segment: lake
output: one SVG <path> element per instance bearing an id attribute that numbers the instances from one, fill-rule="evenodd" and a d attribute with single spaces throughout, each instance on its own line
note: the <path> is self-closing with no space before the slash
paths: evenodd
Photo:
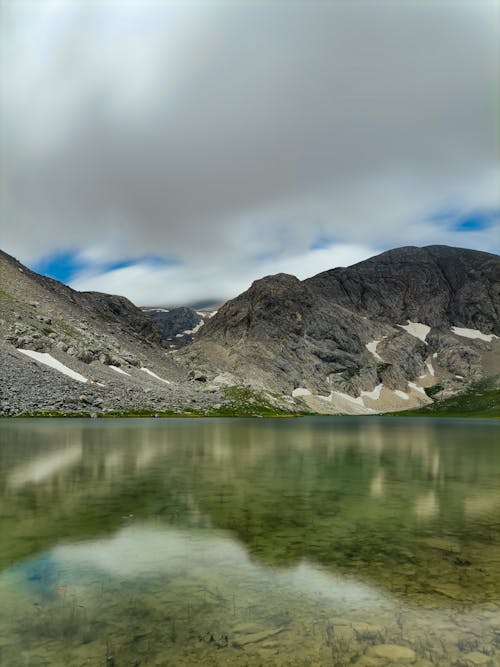
<path id="1" fill-rule="evenodd" d="M 382 667 L 386 665 L 492 666 L 500 664 L 500 429 L 494 421 L 362 417 L 322 417 L 294 419 L 220 419 L 0 420 L 0 664 L 7 666 L 121 666 L 260 665 Z"/>

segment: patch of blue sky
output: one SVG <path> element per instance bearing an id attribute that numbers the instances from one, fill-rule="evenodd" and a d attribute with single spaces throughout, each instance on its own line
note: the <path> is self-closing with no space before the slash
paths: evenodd
<path id="1" fill-rule="evenodd" d="M 456 231 L 472 232 L 479 231 L 490 228 L 494 223 L 500 220 L 500 210 L 484 211 L 473 212 L 456 220 L 452 228 Z"/>
<path id="2" fill-rule="evenodd" d="M 86 262 L 80 258 L 78 251 L 72 250 L 65 250 L 55 252 L 45 256 L 33 264 L 31 268 L 38 273 L 53 278 L 62 282 L 68 282 L 74 275 L 83 270 L 86 266 Z"/>
<path id="3" fill-rule="evenodd" d="M 479 209 L 466 211 L 454 209 L 449 209 L 437 212 L 430 217 L 431 222 L 446 225 L 451 231 L 466 232 L 476 232 L 488 229 L 500 221 L 500 209 L 493 208 L 487 209 Z"/>
<path id="4" fill-rule="evenodd" d="M 180 260 L 151 254 L 147 254 L 135 257 L 130 257 L 115 261 L 94 263 L 82 258 L 80 251 L 73 249 L 57 251 L 43 257 L 31 266 L 32 270 L 65 283 L 72 280 L 76 275 L 85 271 L 104 273 L 137 265 L 146 265 L 152 268 L 160 268 L 182 264 Z"/>

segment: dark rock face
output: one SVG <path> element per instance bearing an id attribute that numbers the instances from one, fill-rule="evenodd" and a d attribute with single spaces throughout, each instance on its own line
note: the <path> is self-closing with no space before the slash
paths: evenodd
<path id="1" fill-rule="evenodd" d="M 191 307 L 177 307 L 169 310 L 162 308 L 142 308 L 144 314 L 152 320 L 160 333 L 165 347 L 181 347 L 192 341 L 193 337 L 192 333 L 206 319 Z"/>
<path id="2" fill-rule="evenodd" d="M 488 253 L 440 246 L 424 248 L 409 247 L 392 250 L 348 268 L 333 269 L 301 282 L 293 276 L 281 274 L 264 278 L 253 283 L 249 290 L 224 305 L 215 317 L 204 325 L 195 343 L 185 351 L 189 358 L 232 373 L 243 380 L 289 394 L 296 387 L 304 387 L 323 395 L 335 390 L 355 396 L 381 383 L 389 389 L 403 391 L 409 383 L 428 374 L 427 385 L 434 383 L 431 355 L 439 355 L 445 380 L 463 374 L 473 380 L 487 372 L 481 366 L 481 350 L 488 342 L 456 336 L 451 330 L 451 326 L 479 330 L 484 334 L 500 334 L 500 257 Z M 430 327 L 426 340 L 402 328 L 409 321 Z M 378 346 L 375 354 L 366 347 L 375 342 Z"/>
<path id="3" fill-rule="evenodd" d="M 130 301 L 123 296 L 111 295 L 95 292 L 82 292 L 77 294 L 76 303 L 84 305 L 88 304 L 88 307 L 97 311 L 104 319 L 115 320 L 122 323 L 126 321 L 128 330 L 130 329 L 146 340 L 151 342 L 160 343 L 162 339 L 161 335 L 158 329 L 144 313 Z"/>
<path id="4" fill-rule="evenodd" d="M 498 256 L 487 253 L 442 246 L 430 246 L 425 248 L 408 247 L 392 250 L 350 267 L 334 269 L 317 275 L 305 281 L 314 294 L 327 298 L 332 302 L 373 318 L 391 323 L 410 321 L 423 322 L 431 326 L 447 326 L 451 323 L 457 326 L 480 329 L 489 332 L 500 334 L 500 261 Z"/>
<path id="5" fill-rule="evenodd" d="M 278 274 L 254 282 L 251 288 L 237 298 L 227 303 L 211 321 L 206 324 L 199 336 L 206 337 L 221 334 L 225 340 L 236 342 L 246 338 L 262 340 L 268 338 L 279 340 L 287 336 L 302 336 L 304 332 L 304 321 L 310 308 L 311 293 L 296 277 L 285 274 Z"/>

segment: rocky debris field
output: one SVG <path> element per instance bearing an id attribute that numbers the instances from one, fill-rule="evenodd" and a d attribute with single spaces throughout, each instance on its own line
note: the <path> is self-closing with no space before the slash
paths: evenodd
<path id="1" fill-rule="evenodd" d="M 0 363 L 2 371 L 2 381 L 0 385 L 0 414 L 10 415 L 42 412 L 100 414 L 119 412 L 128 413 L 150 412 L 155 413 L 168 412 L 185 414 L 190 411 L 194 413 L 220 408 L 223 398 L 220 388 L 192 379 L 182 382 L 165 383 L 137 368 L 127 367 L 128 376 L 120 374 L 97 360 L 89 364 L 73 359 L 70 367 L 88 379 L 87 383 L 77 381 L 52 368 L 27 357 L 10 346 L 0 343 Z"/>
<path id="2" fill-rule="evenodd" d="M 0 253 L 0 414 L 17 414 L 38 412 L 85 413 L 127 412 L 134 411 L 168 412 L 203 411 L 217 407 L 223 397 L 219 386 L 205 382 L 205 375 L 177 362 L 172 353 L 163 346 L 161 335 L 152 320 L 125 298 L 95 293 L 79 293 L 57 282 L 34 273 L 4 253 Z M 68 376 L 67 372 L 79 374 L 86 381 L 80 381 Z"/>

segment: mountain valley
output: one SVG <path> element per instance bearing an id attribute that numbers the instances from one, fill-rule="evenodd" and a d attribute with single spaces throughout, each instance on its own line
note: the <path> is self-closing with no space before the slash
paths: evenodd
<path id="1" fill-rule="evenodd" d="M 493 254 L 444 246 L 412 247 L 391 250 L 348 268 L 336 268 L 303 281 L 283 273 L 256 280 L 247 291 L 216 309 L 137 307 L 126 298 L 93 292 L 78 292 L 52 279 L 35 273 L 5 253 L 0 253 L 0 349 L 1 363 L 0 412 L 5 415 L 40 413 L 128 414 L 145 412 L 155 414 L 210 414 L 222 410 L 238 412 L 236 395 L 258 413 L 261 406 L 284 413 L 373 414 L 419 408 L 458 395 L 485 378 L 497 385 L 500 369 L 500 258 Z"/>

